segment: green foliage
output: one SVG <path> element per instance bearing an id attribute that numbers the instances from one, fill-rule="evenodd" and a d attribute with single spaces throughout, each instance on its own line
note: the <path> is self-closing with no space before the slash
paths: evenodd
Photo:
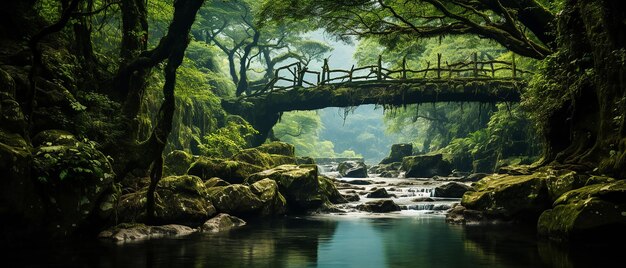
<path id="1" fill-rule="evenodd" d="M 211 157 L 224 158 L 230 157 L 238 152 L 247 146 L 247 139 L 258 133 L 251 125 L 246 122 L 234 123 L 236 122 L 228 122 L 225 127 L 223 127 L 212 133 L 204 137 L 204 144 L 200 145 L 200 148 L 203 155 L 206 155 Z"/>

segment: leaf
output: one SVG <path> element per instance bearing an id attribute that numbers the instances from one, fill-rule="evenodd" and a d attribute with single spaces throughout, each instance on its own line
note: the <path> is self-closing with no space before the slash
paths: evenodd
<path id="1" fill-rule="evenodd" d="M 60 180 L 64 180 L 67 176 L 68 174 L 68 170 L 62 170 L 59 175 Z"/>

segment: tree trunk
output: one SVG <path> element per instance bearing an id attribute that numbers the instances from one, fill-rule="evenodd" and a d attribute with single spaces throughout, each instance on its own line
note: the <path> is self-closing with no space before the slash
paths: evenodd
<path id="1" fill-rule="evenodd" d="M 239 77 L 240 75 L 239 81 L 237 84 L 236 95 L 239 96 L 248 89 L 247 72 L 248 68 L 247 64 L 249 56 L 252 50 L 257 44 L 260 37 L 260 33 L 258 30 L 254 30 L 254 34 L 252 42 L 245 46 L 244 50 L 244 54 L 242 56 L 240 60 L 240 68 Z"/>

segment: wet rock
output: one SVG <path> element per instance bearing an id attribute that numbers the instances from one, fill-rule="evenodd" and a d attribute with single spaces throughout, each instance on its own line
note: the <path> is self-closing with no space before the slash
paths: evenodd
<path id="1" fill-rule="evenodd" d="M 356 179 L 358 180 L 349 180 L 351 181 L 344 180 L 340 181 L 346 183 L 353 185 L 370 185 L 374 183 L 374 181 L 368 180 L 360 180 Z"/>
<path id="2" fill-rule="evenodd" d="M 285 197 L 290 208 L 298 211 L 302 210 L 315 209 L 321 206 L 324 201 L 318 178 L 317 166 L 313 165 L 282 165 L 275 168 L 253 174 L 246 179 L 246 183 L 250 184 L 261 180 L 267 178 L 274 180 L 278 185 L 280 191 Z"/>
<path id="3" fill-rule="evenodd" d="M 121 224 L 101 232 L 98 236 L 101 239 L 111 240 L 118 243 L 122 243 L 170 236 L 182 236 L 194 233 L 196 230 L 187 226 L 171 224 L 170 225 L 154 226 L 149 226 L 142 224 Z"/>
<path id="4" fill-rule="evenodd" d="M 164 161 L 164 165 L 163 176 L 179 175 L 183 175 L 187 174 L 187 171 L 191 165 L 194 161 L 194 156 L 184 151 L 179 150 L 175 150 L 170 153 L 165 157 Z"/>
<path id="5" fill-rule="evenodd" d="M 260 214 L 264 216 L 277 215 L 283 215 L 287 210 L 287 202 L 285 198 L 279 191 L 279 187 L 277 183 L 273 180 L 269 179 L 264 179 L 254 183 L 250 186 L 250 190 L 256 195 L 257 195 L 263 204 Z"/>
<path id="6" fill-rule="evenodd" d="M 539 215 L 545 210 L 551 207 L 551 203 L 546 185 L 546 181 L 547 173 L 539 172 L 529 175 L 493 175 L 485 178 L 474 184 L 473 189 L 466 192 L 463 196 L 461 204 L 468 209 L 481 211 L 489 218 L 527 222 L 536 222 Z"/>
<path id="7" fill-rule="evenodd" d="M 464 177 L 466 178 L 462 181 L 469 182 L 476 182 L 484 178 L 485 177 L 489 176 L 491 174 L 483 173 L 474 173 Z"/>
<path id="8" fill-rule="evenodd" d="M 448 176 L 451 172 L 451 164 L 447 161 L 443 159 L 443 155 L 439 154 L 433 155 L 410 156 L 403 159 L 401 170 L 405 171 L 405 177 L 418 178 L 430 178 L 437 175 L 442 176 Z"/>
<path id="9" fill-rule="evenodd" d="M 231 184 L 219 178 L 215 177 L 204 182 L 205 186 L 207 189 L 209 188 L 223 186 L 227 186 Z"/>
<path id="10" fill-rule="evenodd" d="M 435 201 L 435 200 L 429 197 L 420 197 L 412 199 L 412 202 L 431 202 Z"/>
<path id="11" fill-rule="evenodd" d="M 216 209 L 210 201 L 208 197 L 207 190 L 200 178 L 190 175 L 184 175 L 180 176 L 171 176 L 161 179 L 157 185 L 155 193 L 155 221 L 162 224 L 167 224 L 171 223 L 192 226 L 197 226 L 203 223 L 212 216 L 216 214 Z M 146 201 L 147 187 L 141 190 L 133 193 L 122 195 L 117 208 L 117 216 L 120 221 L 125 222 L 145 222 L 146 218 Z M 112 218 L 116 216 L 115 211 L 116 204 L 114 200 L 109 199 L 100 205 L 100 212 L 104 217 Z"/>
<path id="12" fill-rule="evenodd" d="M 389 164 L 395 162 L 402 162 L 403 158 L 409 156 L 411 156 L 413 148 L 412 144 L 393 144 L 391 148 L 391 151 L 389 156 L 383 159 L 380 163 L 381 164 Z"/>
<path id="13" fill-rule="evenodd" d="M 554 207 L 542 213 L 538 221 L 537 226 L 539 234 L 548 237 L 559 240 L 575 240 L 614 241 L 622 241 L 626 236 L 626 180 L 621 180 L 615 182 L 590 185 L 574 190 L 566 192 L 554 202 Z"/>
<path id="14" fill-rule="evenodd" d="M 343 161 L 345 162 L 340 163 L 338 167 L 339 172 L 342 177 L 361 178 L 366 178 L 368 177 L 367 173 L 367 169 L 366 165 L 362 162 L 352 161 Z"/>
<path id="15" fill-rule="evenodd" d="M 400 207 L 391 200 L 379 200 L 375 201 L 367 202 L 366 203 L 358 205 L 357 208 L 358 210 L 377 213 L 383 213 L 396 211 L 400 211 Z"/>
<path id="16" fill-rule="evenodd" d="M 373 191 L 366 195 L 368 196 L 365 197 L 370 198 L 387 198 L 391 197 L 390 193 L 389 195 L 385 188 L 381 188 Z"/>
<path id="17" fill-rule="evenodd" d="M 247 185 L 236 184 L 226 186 L 209 188 L 208 190 L 209 198 L 217 210 L 218 212 L 243 217 L 256 213 L 261 210 L 263 203 L 258 196 L 253 193 Z"/>
<path id="18" fill-rule="evenodd" d="M 214 233 L 226 231 L 239 227 L 246 225 L 245 221 L 239 218 L 223 213 L 221 213 L 216 216 L 205 222 L 200 228 L 202 232 L 210 232 Z"/>
<path id="19" fill-rule="evenodd" d="M 334 183 L 331 179 L 325 176 L 319 176 L 318 178 L 322 197 L 326 199 L 333 204 L 341 204 L 349 202 L 340 194 L 340 193 Z"/>
<path id="20" fill-rule="evenodd" d="M 379 176 L 383 178 L 395 178 L 399 177 L 399 171 L 383 171 Z"/>
<path id="21" fill-rule="evenodd" d="M 192 164 L 187 173 L 191 175 L 195 175 L 205 180 L 215 177 L 220 178 L 227 182 L 232 184 L 243 183 L 246 178 L 252 174 L 262 171 L 262 167 L 243 162 L 228 160 L 205 158 L 207 157 L 200 157 L 197 161 Z"/>
<path id="22" fill-rule="evenodd" d="M 438 197 L 461 198 L 465 192 L 471 189 L 471 187 L 459 182 L 450 182 L 435 188 L 434 191 L 434 197 Z"/>
<path id="23" fill-rule="evenodd" d="M 359 195 L 355 193 L 350 193 L 352 194 L 344 194 L 343 196 L 347 201 L 351 202 L 355 202 L 360 200 L 360 199 Z"/>

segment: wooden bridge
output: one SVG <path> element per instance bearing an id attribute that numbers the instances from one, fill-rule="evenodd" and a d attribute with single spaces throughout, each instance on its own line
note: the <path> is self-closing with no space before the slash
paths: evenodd
<path id="1" fill-rule="evenodd" d="M 263 83 L 251 83 L 246 95 L 221 102 L 224 109 L 230 113 L 241 115 L 262 133 L 268 133 L 277 121 L 282 112 L 298 110 L 314 110 L 329 107 L 347 107 L 371 104 L 386 106 L 400 106 L 410 104 L 440 102 L 519 102 L 522 89 L 526 87 L 526 79 L 531 72 L 517 68 L 514 56 L 511 62 L 493 60 L 480 62 L 476 53 L 470 55 L 471 61 L 452 63 L 442 62 L 442 55 L 438 53 L 436 64 L 426 63 L 426 68 L 416 70 L 408 68 L 406 58 L 398 69 L 390 69 L 384 66 L 380 56 L 377 64 L 344 70 L 338 69 L 330 69 L 326 59 L 320 71 L 312 71 L 298 62 L 276 69 L 272 79 Z"/>

